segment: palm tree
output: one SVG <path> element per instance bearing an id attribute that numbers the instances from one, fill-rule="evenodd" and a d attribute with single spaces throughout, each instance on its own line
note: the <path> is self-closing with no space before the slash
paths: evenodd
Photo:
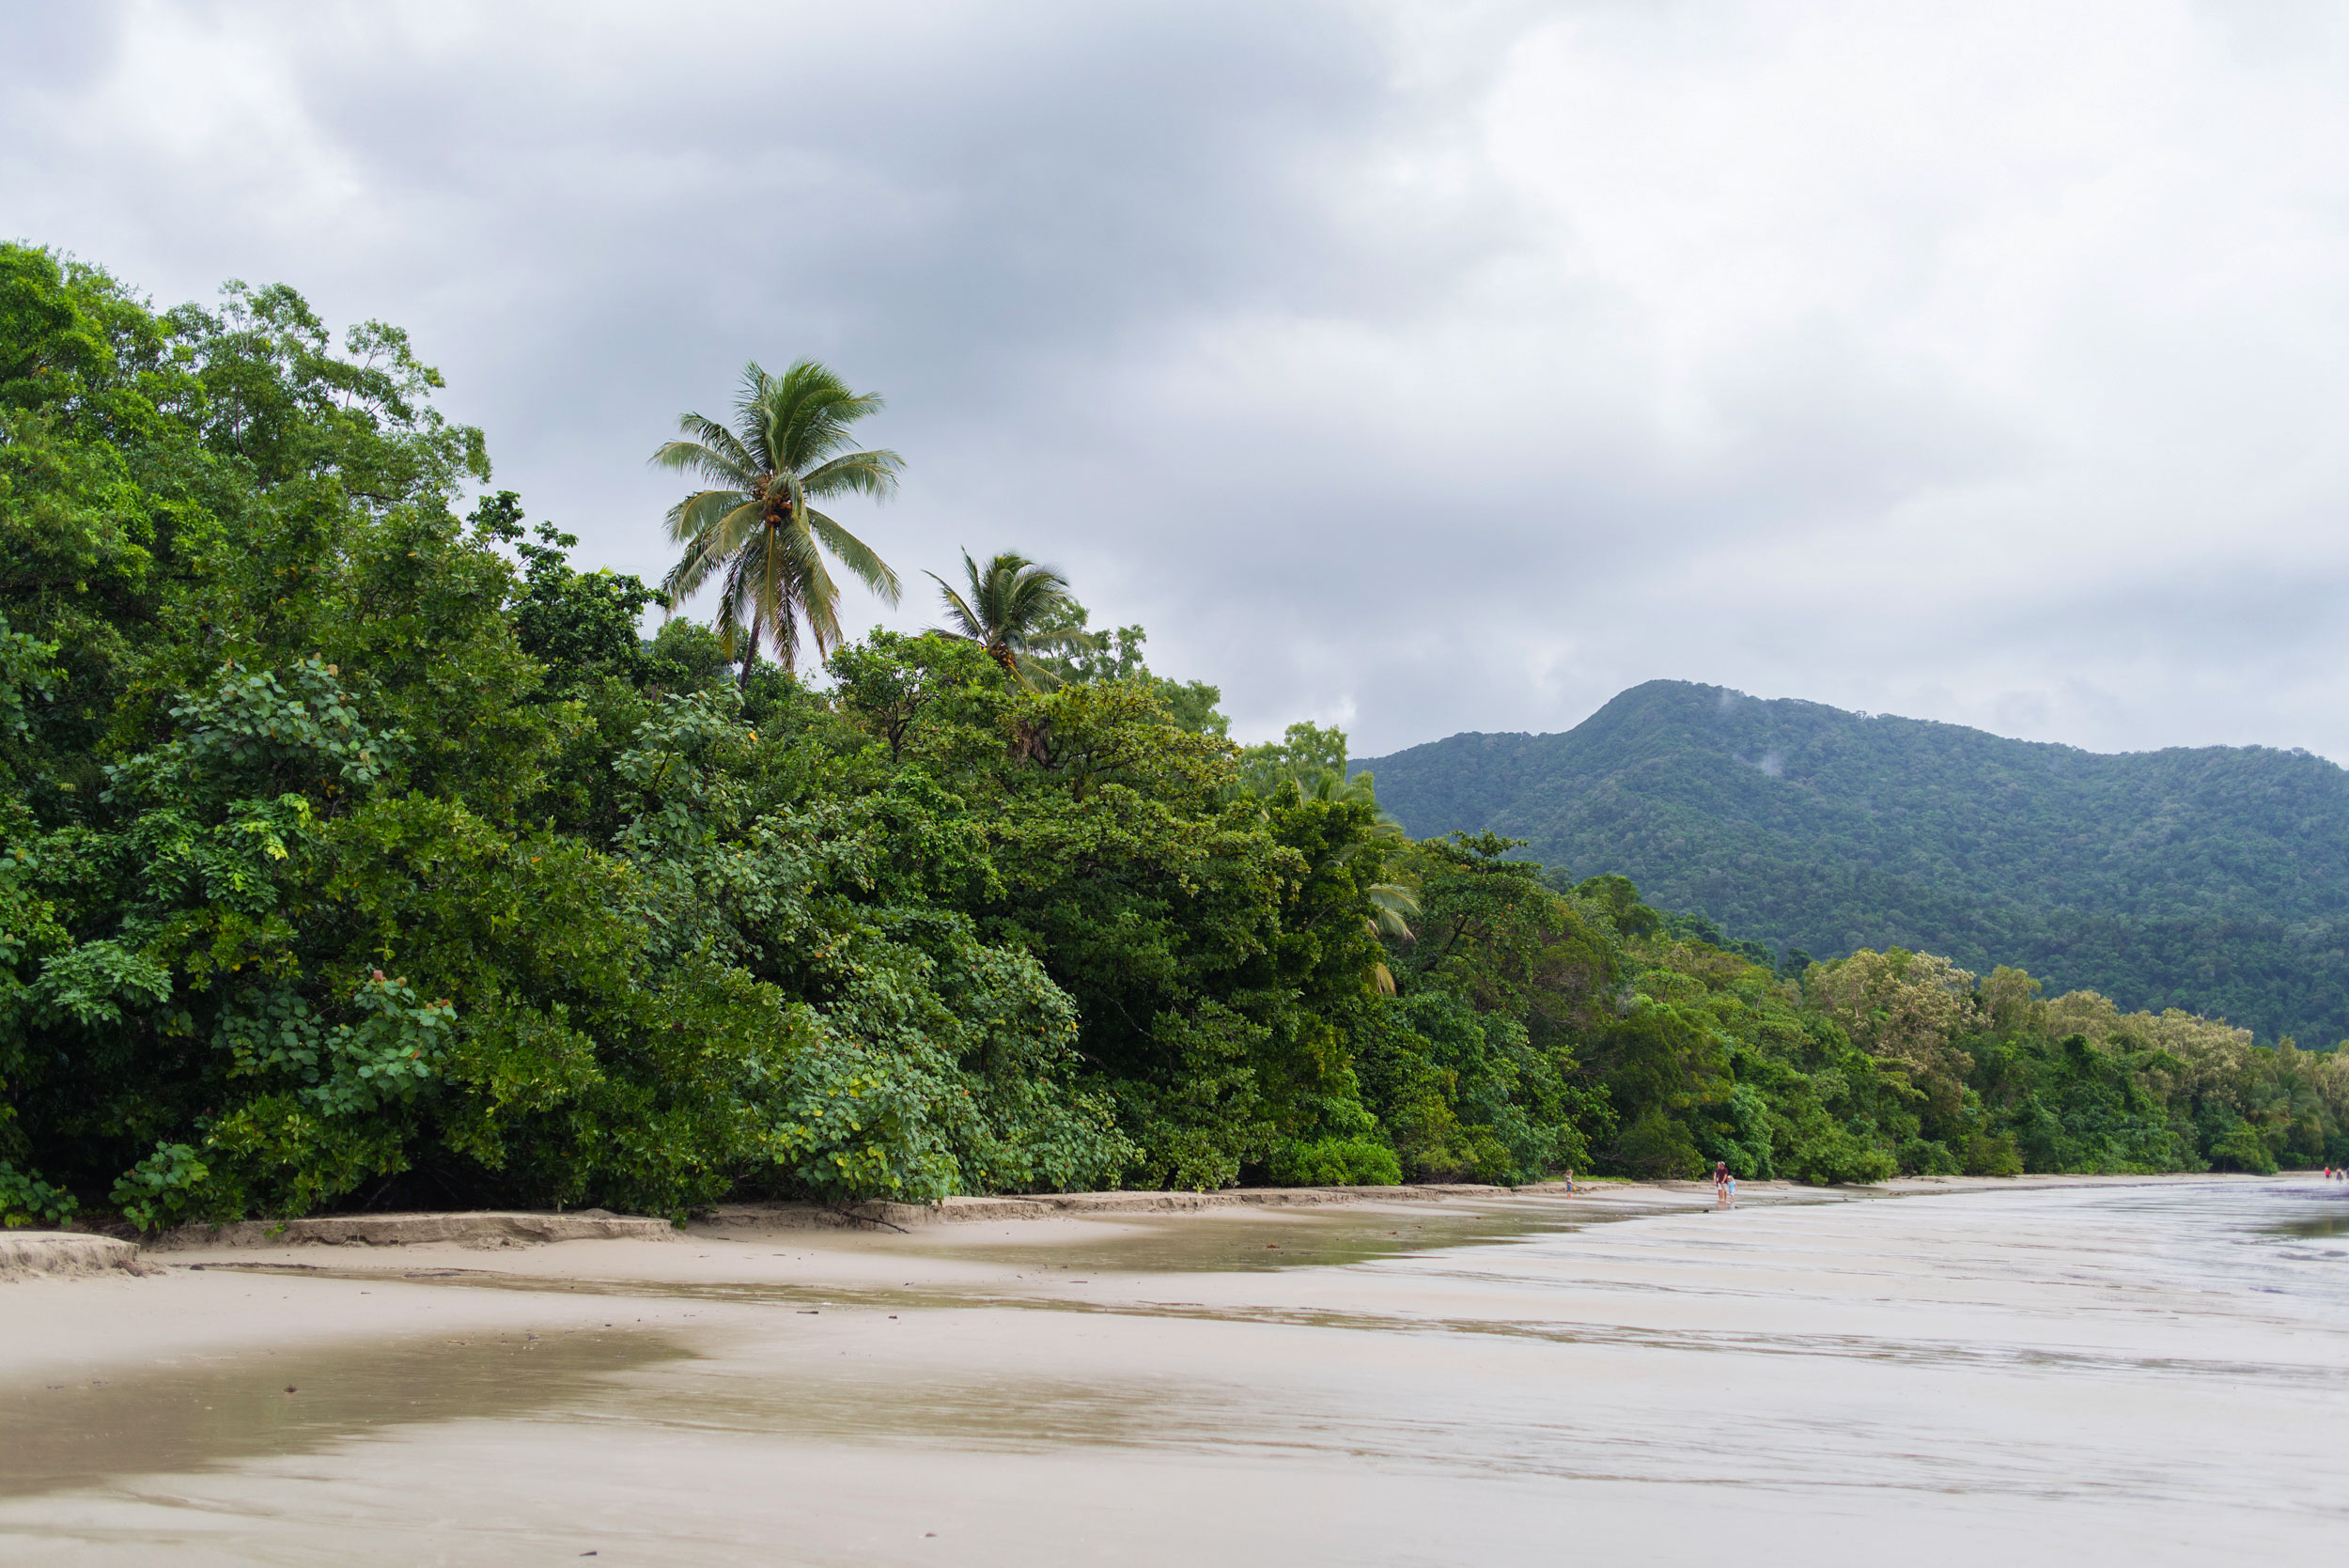
<path id="1" fill-rule="evenodd" d="M 1301 801 L 1368 806 L 1372 815 L 1361 839 L 1347 844 L 1315 868 L 1353 862 L 1372 843 L 1390 849 L 1408 842 L 1401 822 L 1377 802 L 1374 778 L 1367 770 L 1349 777 L 1335 768 L 1309 769 L 1298 767 L 1267 782 L 1235 779 L 1224 784 L 1220 797 L 1224 804 L 1244 800 L 1257 803 L 1258 815 L 1263 814 L 1262 802 L 1272 800 L 1286 784 L 1296 784 Z M 1417 939 L 1408 921 L 1422 914 L 1415 892 L 1405 883 L 1377 882 L 1360 885 L 1369 908 L 1364 916 L 1365 934 L 1408 943 Z M 1377 989 L 1389 996 L 1397 988 L 1391 969 L 1382 961 L 1373 961 L 1370 977 Z"/>
<path id="2" fill-rule="evenodd" d="M 802 622 L 819 656 L 840 641 L 837 587 L 824 563 L 826 551 L 892 606 L 901 592 L 898 577 L 870 548 L 811 503 L 851 493 L 884 499 L 894 491 L 903 459 L 892 450 L 848 451 L 852 424 L 883 407 L 878 394 L 854 394 L 831 369 L 802 359 L 777 377 L 747 365 L 732 427 L 693 412 L 680 418 L 681 439 L 666 442 L 650 459 L 654 466 L 696 476 L 713 487 L 691 493 L 665 515 L 669 536 L 685 550 L 661 585 L 671 612 L 716 575 L 722 581 L 715 622 L 729 658 L 739 656 L 746 685 L 764 638 L 786 673 L 796 668 Z"/>
<path id="3" fill-rule="evenodd" d="M 1297 776 L 1302 799 L 1333 804 L 1351 803 L 1368 806 L 1374 815 L 1363 840 L 1348 846 L 1336 857 L 1342 862 L 1353 860 L 1367 844 L 1376 843 L 1391 848 L 1408 842 L 1401 822 L 1376 801 L 1374 778 L 1366 771 L 1349 778 L 1335 769 L 1324 769 L 1309 779 L 1300 771 Z M 1370 907 L 1364 922 L 1367 934 L 1410 943 L 1417 939 L 1408 922 L 1422 913 L 1414 890 L 1404 884 L 1379 881 L 1361 887 Z M 1392 972 L 1382 961 L 1372 964 L 1374 984 L 1385 994 L 1394 994 L 1395 985 Z"/>
<path id="4" fill-rule="evenodd" d="M 978 644 L 1016 685 L 1034 690 L 1037 672 L 1030 654 L 1061 650 L 1082 637 L 1054 628 L 1070 624 L 1073 603 L 1065 576 L 1012 551 L 997 553 L 983 568 L 964 551 L 968 598 L 930 572 L 940 585 L 950 624 L 937 632 Z"/>

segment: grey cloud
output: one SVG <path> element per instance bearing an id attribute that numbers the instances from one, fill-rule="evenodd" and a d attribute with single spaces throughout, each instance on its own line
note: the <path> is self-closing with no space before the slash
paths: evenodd
<path id="1" fill-rule="evenodd" d="M 1757 4 L 1692 35 L 1712 8 L 955 5 L 799 8 L 135 6 L 30 13 L 0 64 L 0 229 L 100 259 L 170 303 L 234 275 L 295 283 L 334 318 L 400 320 L 450 376 L 449 411 L 490 430 L 500 479 L 621 568 L 657 572 L 665 487 L 642 463 L 682 409 L 722 407 L 744 359 L 819 355 L 892 401 L 872 433 L 910 458 L 906 495 L 863 526 L 907 573 L 1008 544 L 1063 564 L 1106 619 L 1145 621 L 1161 667 L 1219 681 L 1249 734 L 1303 716 L 1344 720 L 1365 754 L 1461 730 L 1563 728 L 1625 686 L 1663 675 L 2114 747 L 2255 737 L 2349 756 L 2334 620 L 2349 549 L 2329 543 L 2349 479 L 2326 455 L 2349 395 L 2334 345 L 2349 322 L 2337 260 L 2349 237 L 2324 84 L 2349 44 L 2323 17 L 2168 13 L 2093 63 L 2011 47 L 2039 8 L 1987 7 L 1908 29 L 1874 8 Z M 2110 28 L 2129 10 L 2073 0 L 2049 39 Z M 852 612 L 920 626 L 927 604 Z"/>

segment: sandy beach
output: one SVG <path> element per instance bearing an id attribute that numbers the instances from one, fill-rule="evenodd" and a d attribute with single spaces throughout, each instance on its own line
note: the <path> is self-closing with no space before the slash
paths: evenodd
<path id="1" fill-rule="evenodd" d="M 2349 1189 L 2293 1177 L 1906 1184 L 1865 1192 L 1750 1187 L 1733 1214 L 1694 1185 L 985 1221 L 904 1228 L 767 1228 L 743 1218 L 675 1234 L 518 1245 L 200 1247 L 148 1254 L 149 1272 L 0 1283 L 0 1560 L 46 1562 L 731 1563 L 1657 1562 L 1706 1556 L 1749 1562 L 2319 1560 L 2349 1523 L 2331 1452 L 2349 1389 Z"/>

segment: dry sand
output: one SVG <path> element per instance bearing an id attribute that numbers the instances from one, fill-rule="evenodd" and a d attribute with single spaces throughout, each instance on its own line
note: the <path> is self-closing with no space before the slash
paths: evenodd
<path id="1" fill-rule="evenodd" d="M 1746 1188 L 1746 1207 L 1721 1215 L 1696 1186 L 1162 1214 L 1116 1213 L 874 1230 L 761 1229 L 750 1216 L 687 1233 L 488 1250 L 465 1245 L 213 1247 L 152 1254 L 163 1273 L 0 1283 L 0 1560 L 79 1562 L 621 1563 L 1645 1563 L 1705 1557 L 1748 1563 L 2311 1560 L 2335 1555 L 2349 1516 L 2331 1451 L 2349 1401 L 2349 1189 L 2311 1179 L 1902 1185 L 1910 1195 Z"/>

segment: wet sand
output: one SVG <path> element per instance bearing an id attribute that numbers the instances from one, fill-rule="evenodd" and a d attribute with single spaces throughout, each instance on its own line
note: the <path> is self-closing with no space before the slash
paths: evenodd
<path id="1" fill-rule="evenodd" d="M 1748 1188 L 1746 1207 L 1722 1215 L 1693 1187 L 1301 1211 L 1258 1210 L 877 1231 L 724 1231 L 514 1249 L 315 1247 L 160 1253 L 166 1273 L 0 1284 L 0 1560 L 79 1562 L 619 1563 L 1646 1563 L 1706 1557 L 1750 1563 L 2319 1560 L 2349 1537 L 2349 1493 L 2331 1456 L 2349 1401 L 2349 1189 L 2310 1178 L 2059 1183 L 1884 1196 Z"/>

